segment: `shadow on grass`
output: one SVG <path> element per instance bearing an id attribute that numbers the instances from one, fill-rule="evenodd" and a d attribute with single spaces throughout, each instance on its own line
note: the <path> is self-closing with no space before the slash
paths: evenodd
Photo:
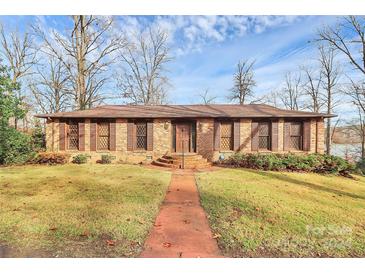
<path id="1" fill-rule="evenodd" d="M 314 189 L 315 190 L 325 191 L 326 192 L 338 195 L 342 195 L 347 196 L 352 198 L 365 200 L 365 197 L 363 196 L 339 190 L 334 189 L 329 187 L 318 185 L 301 180 L 295 179 L 283 174 L 262 171 L 245 169 L 245 171 L 264 176 L 269 178 L 281 180 L 286 182 L 302 186 Z"/>

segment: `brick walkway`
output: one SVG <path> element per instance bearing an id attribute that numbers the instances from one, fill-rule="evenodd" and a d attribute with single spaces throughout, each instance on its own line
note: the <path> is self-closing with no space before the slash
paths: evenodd
<path id="1" fill-rule="evenodd" d="M 182 257 L 222 257 L 217 245 L 216 240 L 212 238 L 212 234 L 204 211 L 200 204 L 198 192 L 193 172 L 186 170 L 176 170 L 173 173 L 170 185 L 164 201 L 161 207 L 153 228 L 145 244 L 145 248 L 140 257 L 149 258 L 147 257 L 162 258 L 171 257 L 175 258 Z"/>

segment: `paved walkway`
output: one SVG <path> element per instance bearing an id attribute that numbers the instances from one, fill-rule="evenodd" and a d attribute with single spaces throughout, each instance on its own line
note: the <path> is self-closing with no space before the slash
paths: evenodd
<path id="1" fill-rule="evenodd" d="M 212 238 L 212 234 L 204 211 L 200 204 L 198 192 L 195 182 L 194 172 L 186 170 L 175 170 L 173 173 L 171 182 L 164 201 L 161 207 L 153 228 L 145 244 L 145 249 L 140 256 L 145 258 L 152 257 L 156 258 L 160 257 L 164 258 L 169 257 L 177 258 L 182 257 L 222 257 L 219 250 L 215 239 Z"/>

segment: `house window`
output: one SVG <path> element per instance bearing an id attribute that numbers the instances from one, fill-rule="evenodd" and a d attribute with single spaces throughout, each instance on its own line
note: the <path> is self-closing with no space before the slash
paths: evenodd
<path id="1" fill-rule="evenodd" d="M 303 148 L 303 134 L 302 123 L 300 122 L 291 122 L 290 127 L 290 148 L 293 150 L 302 150 Z"/>
<path id="2" fill-rule="evenodd" d="M 68 146 L 68 150 L 78 150 L 79 148 L 79 132 L 78 123 L 74 121 L 69 121 L 68 125 L 68 129 L 67 133 L 68 135 L 67 142 Z"/>
<path id="3" fill-rule="evenodd" d="M 110 146 L 109 140 L 110 135 L 109 124 L 108 122 L 102 122 L 98 123 L 98 141 L 97 146 L 98 144 L 98 150 L 109 150 Z"/>
<path id="4" fill-rule="evenodd" d="M 259 122 L 258 124 L 259 142 L 259 149 L 262 150 L 270 150 L 271 146 L 270 129 L 270 123 L 268 122 Z"/>
<path id="5" fill-rule="evenodd" d="M 136 130 L 136 149 L 139 150 L 147 150 L 147 123 L 143 122 L 140 122 L 135 124 Z"/>
<path id="6" fill-rule="evenodd" d="M 222 122 L 221 125 L 221 142 L 220 146 L 221 150 L 226 151 L 233 150 L 233 139 L 232 141 L 233 133 L 233 123 L 229 122 Z"/>

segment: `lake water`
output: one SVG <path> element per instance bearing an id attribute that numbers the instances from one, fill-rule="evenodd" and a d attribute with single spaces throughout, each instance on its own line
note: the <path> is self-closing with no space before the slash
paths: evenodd
<path id="1" fill-rule="evenodd" d="M 339 156 L 345 158 L 349 158 L 355 160 L 359 160 L 361 156 L 361 144 L 332 144 L 331 151 L 332 149 L 331 153 L 332 155 Z"/>

